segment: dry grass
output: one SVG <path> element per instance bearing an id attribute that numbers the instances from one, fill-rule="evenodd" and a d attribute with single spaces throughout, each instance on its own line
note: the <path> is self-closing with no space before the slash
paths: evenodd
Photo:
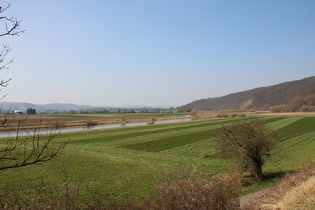
<path id="1" fill-rule="evenodd" d="M 256 209 L 314 209 L 315 205 L 315 161 L 313 163 L 304 168 L 301 172 L 296 173 L 288 175 L 284 178 L 280 184 L 273 189 L 263 198 L 258 201 L 257 200 Z"/>
<path id="2" fill-rule="evenodd" d="M 173 176 L 168 177 L 163 180 L 163 184 L 156 186 L 156 193 L 151 197 L 142 205 L 143 209 L 208 209 L 239 209 L 239 199 L 240 181 L 239 176 L 228 174 L 222 174 L 210 179 L 205 179 L 200 175 L 196 175 L 194 170 L 188 177 L 183 174 L 177 173 Z"/>

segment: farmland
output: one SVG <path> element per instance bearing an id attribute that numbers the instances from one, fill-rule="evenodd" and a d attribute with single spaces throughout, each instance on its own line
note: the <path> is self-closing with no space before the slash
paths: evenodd
<path id="1" fill-rule="evenodd" d="M 69 141 L 66 147 L 58 157 L 46 163 L 4 171 L 0 173 L 1 179 L 0 186 L 2 190 L 8 189 L 8 186 L 20 186 L 28 182 L 30 189 L 35 189 L 40 186 L 55 185 L 66 177 L 71 183 L 80 185 L 80 193 L 87 199 L 92 196 L 93 189 L 108 196 L 122 199 L 128 197 L 136 199 L 145 199 L 153 189 L 154 184 L 163 176 L 171 171 L 184 168 L 189 170 L 196 166 L 198 171 L 210 176 L 222 172 L 228 171 L 231 167 L 226 158 L 218 154 L 211 139 L 216 136 L 217 130 L 224 124 L 242 120 L 245 118 L 226 118 L 220 119 L 205 120 L 175 123 L 116 128 L 111 129 L 65 133 L 58 137 L 57 141 Z M 263 168 L 266 178 L 259 181 L 249 180 L 243 187 L 243 193 L 251 192 L 277 183 L 285 173 L 299 170 L 301 166 L 315 159 L 315 117 L 309 116 L 289 116 L 268 115 L 260 117 L 266 120 L 268 126 L 277 134 L 279 140 Z"/>

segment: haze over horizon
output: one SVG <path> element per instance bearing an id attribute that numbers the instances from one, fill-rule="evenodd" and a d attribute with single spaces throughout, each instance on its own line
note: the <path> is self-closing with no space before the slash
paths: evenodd
<path id="1" fill-rule="evenodd" d="M 161 105 L 180 106 L 198 99 L 221 96 L 258 87 L 274 85 L 315 75 L 315 1 L 311 0 L 296 1 L 292 0 L 240 1 L 199 0 L 195 1 L 182 0 L 140 1 L 107 1 L 94 0 L 89 2 L 80 0 L 30 1 L 17 0 L 13 1 L 2 1 L 0 6 L 5 6 L 8 2 L 13 4 L 3 15 L 12 16 L 22 19 L 21 28 L 27 31 L 19 36 L 1 38 L 2 44 L 8 44 L 12 50 L 8 57 L 15 57 L 8 71 L 1 71 L 1 79 L 13 78 L 8 87 L 3 89 L 1 94 L 7 96 L 1 101 L 8 102 L 27 102 L 36 104 L 67 103 L 101 106 L 113 106 L 136 105 L 150 106 Z"/>

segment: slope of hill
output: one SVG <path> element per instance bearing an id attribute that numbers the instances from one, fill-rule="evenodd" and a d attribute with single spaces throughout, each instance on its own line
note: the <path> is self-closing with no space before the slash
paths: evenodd
<path id="1" fill-rule="evenodd" d="M 297 96 L 305 96 L 311 94 L 315 94 L 315 76 L 310 77 L 299 80 L 282 83 L 276 85 L 265 87 L 261 87 L 250 90 L 234 93 L 224 96 L 220 97 L 197 100 L 183 106 L 183 107 L 188 108 L 194 108 L 200 110 L 206 110 L 229 109 L 244 109 L 265 110 L 269 110 L 270 107 L 283 104 L 288 104 L 291 99 Z"/>

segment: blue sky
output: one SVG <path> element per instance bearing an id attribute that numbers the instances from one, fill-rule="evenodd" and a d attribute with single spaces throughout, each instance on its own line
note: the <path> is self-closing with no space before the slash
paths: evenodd
<path id="1" fill-rule="evenodd" d="M 7 96 L 1 101 L 27 102 L 40 104 L 57 103 L 70 103 L 103 106 L 146 105 L 167 105 L 176 106 L 185 104 L 197 99 L 222 96 L 231 93 L 259 87 L 272 85 L 315 75 L 315 0 L 266 0 L 262 1 L 254 0 L 158 0 L 102 0 L 57 0 L 51 1 L 15 0 L 5 14 L 22 20 L 21 25 L 26 32 L 17 37 L 1 38 L 1 44 L 8 44 L 12 49 L 9 55 L 15 59 L 9 70 L 1 73 L 1 78 L 12 78 L 11 84 L 0 93 Z M 1 1 L 1 7 L 11 1 Z"/>

